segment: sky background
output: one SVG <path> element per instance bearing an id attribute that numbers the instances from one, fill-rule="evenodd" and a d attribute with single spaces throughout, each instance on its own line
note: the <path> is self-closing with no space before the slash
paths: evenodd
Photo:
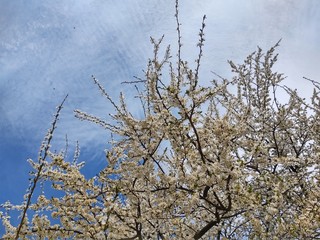
<path id="1" fill-rule="evenodd" d="M 152 56 L 152 47 L 149 40 L 151 36 L 158 38 L 165 34 L 163 48 L 171 43 L 174 56 L 177 36 L 174 14 L 174 0 L 82 0 L 55 1 L 45 0 L 0 0 L 0 204 L 8 200 L 14 203 L 21 203 L 28 181 L 30 168 L 26 160 L 29 158 L 36 159 L 40 144 L 51 123 L 56 106 L 61 102 L 65 95 L 69 94 L 62 113 L 51 149 L 59 151 L 64 148 L 66 134 L 69 142 L 69 157 L 71 158 L 76 141 L 79 141 L 81 152 L 80 160 L 87 162 L 83 172 L 89 177 L 94 176 L 105 164 L 104 152 L 110 134 L 94 124 L 80 121 L 74 117 L 73 110 L 79 109 L 106 119 L 113 109 L 101 95 L 91 79 L 91 75 L 95 76 L 115 100 L 121 90 L 130 99 L 134 94 L 133 88 L 120 82 L 134 80 L 133 76 L 143 77 L 142 69 L 146 69 L 148 58 Z M 312 88 L 303 76 L 320 81 L 320 0 L 181 0 L 179 9 L 183 44 L 183 57 L 191 63 L 199 53 L 196 47 L 203 14 L 207 15 L 205 34 L 206 39 L 200 77 L 205 84 L 214 78 L 211 70 L 224 77 L 232 77 L 226 60 L 232 60 L 236 63 L 241 63 L 247 55 L 256 50 L 257 45 L 267 51 L 282 37 L 281 46 L 277 49 L 280 55 L 276 69 L 287 75 L 286 84 L 297 89 L 305 98 L 311 95 Z M 139 113 L 139 108 L 134 104 L 130 104 L 132 111 Z"/>

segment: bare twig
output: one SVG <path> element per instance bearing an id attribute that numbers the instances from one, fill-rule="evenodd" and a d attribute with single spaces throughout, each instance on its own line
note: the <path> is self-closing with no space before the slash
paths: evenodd
<path id="1" fill-rule="evenodd" d="M 310 81 L 314 86 L 315 87 L 320 90 L 320 82 L 317 81 L 306 77 L 303 77 L 303 79 Z"/>

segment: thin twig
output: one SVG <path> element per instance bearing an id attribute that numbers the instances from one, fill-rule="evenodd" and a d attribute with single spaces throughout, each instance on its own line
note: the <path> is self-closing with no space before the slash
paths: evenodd
<path id="1" fill-rule="evenodd" d="M 120 83 L 122 84 L 131 84 L 142 83 L 146 83 L 147 80 L 141 78 L 136 76 L 133 77 L 138 80 L 132 81 L 124 81 Z"/>
<path id="2" fill-rule="evenodd" d="M 318 89 L 320 89 L 320 82 L 317 81 L 306 77 L 304 77 L 302 78 L 309 81 Z"/>
<path id="3" fill-rule="evenodd" d="M 202 25 L 199 34 L 199 41 L 197 46 L 199 47 L 199 51 L 198 58 L 196 60 L 197 65 L 195 71 L 195 86 L 197 85 L 198 79 L 199 70 L 200 66 L 201 58 L 203 55 L 203 47 L 205 39 L 204 37 L 204 33 L 205 23 L 206 15 L 203 16 Z"/>
<path id="4" fill-rule="evenodd" d="M 54 131 L 55 131 L 58 120 L 58 118 L 63 107 L 63 105 L 66 100 L 68 96 L 68 94 L 67 94 L 60 105 L 57 108 L 56 114 L 54 116 L 54 121 L 53 119 L 52 125 L 47 134 L 41 146 L 39 154 L 39 160 L 40 166 L 39 164 L 38 170 L 33 180 L 30 191 L 28 195 L 27 202 L 23 211 L 22 215 L 21 220 L 16 233 L 15 240 L 17 240 L 19 237 L 20 232 L 22 228 L 25 217 L 26 219 L 26 214 L 29 207 L 31 203 L 31 199 L 32 197 L 38 182 L 41 176 L 41 172 L 45 164 L 45 159 L 47 158 L 50 147 L 50 145 L 53 135 Z"/>
<path id="5" fill-rule="evenodd" d="M 177 82 L 178 88 L 180 87 L 181 75 L 181 66 L 182 62 L 181 57 L 181 49 L 182 45 L 181 40 L 181 35 L 180 24 L 181 26 L 179 19 L 179 13 L 178 9 L 179 5 L 179 1 L 177 0 L 176 0 L 175 11 L 175 16 L 177 27 L 178 41 L 178 54 L 177 52 L 178 60 L 178 84 Z"/>

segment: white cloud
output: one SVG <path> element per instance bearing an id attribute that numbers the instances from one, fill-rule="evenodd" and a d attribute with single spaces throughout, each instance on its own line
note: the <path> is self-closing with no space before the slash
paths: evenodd
<path id="1" fill-rule="evenodd" d="M 165 33 L 165 45 L 170 43 L 175 47 L 176 38 L 174 12 L 174 3 L 168 0 L 158 1 L 141 0 L 128 2 L 95 0 L 89 1 L 47 1 L 34 1 L 27 5 L 22 1 L 13 1 L 2 10 L 0 20 L 2 25 L 0 40 L 0 91 L 1 107 L 0 126 L 11 126 L 10 134 L 21 134 L 38 141 L 48 127 L 54 108 L 68 92 L 70 96 L 63 112 L 57 134 L 57 145 L 64 145 L 64 133 L 68 133 L 70 141 L 75 142 L 78 138 L 83 146 L 105 141 L 106 136 L 99 127 L 81 122 L 74 118 L 71 110 L 79 108 L 103 117 L 112 110 L 90 80 L 90 76 L 94 74 L 111 94 L 116 97 L 118 92 L 126 88 L 119 82 L 131 80 L 133 75 L 141 76 L 147 60 L 152 54 L 149 36 L 159 37 Z M 240 62 L 259 45 L 265 49 L 270 47 L 282 37 L 284 42 L 279 49 L 280 53 L 279 69 L 289 76 L 294 83 L 303 76 L 315 77 L 319 76 L 317 61 L 319 57 L 319 9 L 319 2 L 315 1 L 221 1 L 197 1 L 180 1 L 180 14 L 184 56 L 191 63 L 197 56 L 196 44 L 203 14 L 207 14 L 206 42 L 201 75 L 207 81 L 213 77 L 210 71 L 212 70 L 226 77 L 230 76 L 226 60 L 230 59 Z M 304 83 L 298 86 L 304 89 Z M 132 94 L 130 89 L 127 94 Z"/>

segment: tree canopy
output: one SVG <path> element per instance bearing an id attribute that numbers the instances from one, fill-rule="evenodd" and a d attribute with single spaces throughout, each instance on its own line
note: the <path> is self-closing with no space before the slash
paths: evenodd
<path id="1" fill-rule="evenodd" d="M 273 67 L 277 60 L 276 50 L 278 43 L 266 52 L 259 48 L 240 64 L 229 61 L 233 76 L 230 80 L 218 76 L 208 84 L 203 84 L 199 76 L 204 40 L 205 16 L 199 34 L 198 55 L 194 69 L 181 56 L 181 40 L 178 13 L 176 9 L 178 40 L 177 58 L 171 58 L 170 46 L 162 56 L 160 50 L 162 38 L 158 40 L 151 38 L 155 53 L 148 63 L 145 76 L 130 82 L 137 90 L 142 116 L 136 116 L 130 112 L 122 93 L 118 101 L 113 100 L 94 76 L 94 82 L 115 110 L 108 121 L 75 109 L 76 118 L 95 123 L 112 133 L 111 146 L 106 152 L 107 166 L 94 177 L 87 179 L 80 170 L 83 164 L 77 162 L 77 151 L 74 162 L 64 158 L 64 153 L 50 152 L 50 144 L 62 105 L 58 109 L 52 126 L 44 141 L 37 161 L 30 160 L 33 170 L 30 187 L 21 206 L 14 206 L 8 202 L 1 206 L 9 210 L 0 214 L 6 230 L 4 239 L 56 239 L 60 238 L 89 239 L 320 239 L 320 191 L 319 187 L 320 127 L 320 83 L 306 78 L 315 87 L 310 101 L 301 98 L 296 91 L 284 85 L 284 76 L 274 71 Z M 36 195 L 35 190 L 41 181 L 50 183 L 53 189 L 60 192 L 60 196 Z M 21 212 L 19 226 L 12 226 L 9 209 L 15 209 Z"/>

